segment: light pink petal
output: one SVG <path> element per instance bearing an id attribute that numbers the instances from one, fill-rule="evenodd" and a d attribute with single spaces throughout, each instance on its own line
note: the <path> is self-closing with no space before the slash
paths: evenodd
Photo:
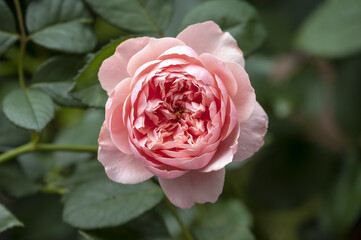
<path id="1" fill-rule="evenodd" d="M 195 171 L 191 171 L 184 175 L 180 177 L 172 179 L 168 179 L 158 178 L 161 186 L 166 195 L 171 202 L 176 206 L 183 208 L 188 208 L 192 207 L 195 203 L 216 202 L 223 189 L 224 180 L 225 176 L 225 170 L 221 168 L 221 170 L 213 172 L 206 173 L 202 173 Z"/>
<path id="2" fill-rule="evenodd" d="M 238 150 L 233 159 L 233 162 L 238 162 L 248 158 L 258 151 L 264 143 L 264 137 L 267 131 L 268 123 L 268 119 L 267 115 L 257 101 L 253 112 L 248 120 L 240 124 L 240 135 L 238 139 L 239 144 L 238 145 Z"/>
<path id="3" fill-rule="evenodd" d="M 181 41 L 177 39 L 173 38 L 161 38 L 159 39 L 150 39 L 149 43 L 142 50 L 138 52 L 129 60 L 129 64 L 128 65 L 127 70 L 130 76 L 134 76 L 135 73 L 139 67 L 146 63 L 150 61 L 155 60 L 164 52 L 170 48 L 177 46 L 180 46 L 185 44 Z"/>
<path id="4" fill-rule="evenodd" d="M 201 81 L 205 84 L 213 86 L 217 86 L 216 85 L 215 81 L 212 75 L 203 67 L 193 64 L 189 64 L 184 66 L 183 65 L 183 70 L 185 71 L 196 78 L 196 80 Z"/>
<path id="5" fill-rule="evenodd" d="M 216 75 L 220 78 L 227 90 L 228 95 L 232 97 L 235 95 L 238 89 L 237 83 L 235 78 L 231 71 L 227 67 L 225 63 L 220 61 L 213 56 L 207 53 L 200 55 L 200 57 L 207 70 L 212 73 Z"/>
<path id="6" fill-rule="evenodd" d="M 106 173 L 111 180 L 125 184 L 133 184 L 145 181 L 154 175 L 146 169 L 143 164 L 132 155 L 125 154 L 117 149 L 114 145 L 112 141 L 108 130 L 105 125 L 103 125 L 99 137 L 98 141 L 99 145 L 98 154 L 98 160 L 102 163 L 105 168 Z"/>
<path id="7" fill-rule="evenodd" d="M 176 168 L 163 164 L 157 164 L 149 160 L 143 155 L 140 152 L 133 144 L 131 141 L 130 146 L 134 154 L 135 158 L 143 162 L 144 166 L 151 172 L 156 176 L 168 179 L 169 178 L 176 178 L 183 175 L 188 171 Z"/>
<path id="8" fill-rule="evenodd" d="M 222 127 L 222 135 L 221 140 L 222 140 L 228 136 L 237 124 L 239 124 L 238 120 L 236 107 L 232 100 L 230 98 L 229 101 L 227 105 L 226 118 L 224 123 Z"/>
<path id="9" fill-rule="evenodd" d="M 103 89 L 107 91 L 109 96 L 111 92 L 118 83 L 124 79 L 129 77 L 127 70 L 127 66 L 129 61 L 131 57 L 146 46 L 151 38 L 147 37 L 141 37 L 139 38 L 135 38 L 129 39 L 123 42 L 117 47 L 115 52 L 112 56 L 105 60 L 103 62 L 99 70 L 98 77 L 101 85 Z"/>
<path id="10" fill-rule="evenodd" d="M 130 78 L 127 78 L 119 83 L 112 92 L 106 104 L 106 115 L 105 124 L 111 131 L 111 137 L 114 143 L 122 153 L 131 154 L 132 152 L 129 146 L 128 131 L 126 125 L 123 121 L 124 110 L 127 110 L 124 103 L 130 91 L 129 87 L 130 83 Z"/>
<path id="11" fill-rule="evenodd" d="M 190 62 L 195 63 L 201 65 L 201 63 L 198 55 L 191 47 L 187 46 L 178 46 L 171 48 L 166 51 L 159 56 L 158 59 L 163 60 L 171 58 L 182 58 L 189 61 Z"/>
<path id="12" fill-rule="evenodd" d="M 234 62 L 244 66 L 244 62 L 245 63 L 242 51 L 239 48 L 235 39 L 227 32 L 222 32 L 218 25 L 211 21 L 206 22 L 192 25 L 183 30 L 177 37 L 179 39 L 192 48 L 200 55 L 204 53 L 210 53 L 218 59 L 222 61 Z"/>
<path id="13" fill-rule="evenodd" d="M 237 109 L 239 122 L 242 122 L 249 118 L 249 117 L 253 111 L 256 100 L 256 96 L 253 88 L 251 85 L 248 75 L 244 69 L 244 68 L 237 64 L 231 62 L 227 62 L 226 65 L 231 71 L 237 83 L 237 90 L 236 94 L 232 98 L 232 99 Z"/>
<path id="14" fill-rule="evenodd" d="M 237 140 L 240 134 L 240 128 L 237 124 L 233 129 L 232 131 L 227 138 L 222 141 L 219 145 L 217 151 L 215 155 L 208 165 L 202 169 L 202 172 L 206 172 L 215 171 L 219 170 L 223 168 L 228 164 L 232 162 L 235 153 L 236 153 L 238 144 Z"/>

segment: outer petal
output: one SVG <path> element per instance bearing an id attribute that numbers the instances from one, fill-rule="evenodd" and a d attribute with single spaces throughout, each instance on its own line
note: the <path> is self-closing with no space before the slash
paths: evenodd
<path id="1" fill-rule="evenodd" d="M 256 152 L 257 152 L 264 143 L 264 137 L 267 131 L 268 123 L 268 119 L 267 115 L 257 101 L 253 112 L 248 120 L 240 124 L 240 135 L 238 139 L 239 144 L 238 145 L 238 150 L 233 159 L 233 162 L 238 162 L 250 157 Z"/>
<path id="2" fill-rule="evenodd" d="M 244 68 L 237 64 L 231 62 L 227 62 L 226 65 L 231 71 L 237 83 L 237 90 L 236 94 L 232 98 L 232 99 L 237 109 L 239 122 L 243 122 L 244 120 L 248 119 L 253 111 L 256 101 L 256 97 L 255 92 L 250 82 L 249 77 Z"/>
<path id="3" fill-rule="evenodd" d="M 110 57 L 103 62 L 99 70 L 98 77 L 102 86 L 104 90 L 106 90 L 109 96 L 116 85 L 122 80 L 129 77 L 127 70 L 127 66 L 129 61 L 132 56 L 145 47 L 148 43 L 150 39 L 149 37 L 141 37 L 139 38 L 135 38 L 129 39 L 121 43 L 116 49 L 115 53 Z"/>
<path id="4" fill-rule="evenodd" d="M 111 133 L 111 137 L 114 143 L 118 148 L 121 152 L 128 154 L 132 153 L 129 146 L 128 135 L 129 137 L 128 131 L 126 125 L 123 121 L 124 110 L 128 110 L 125 107 L 125 101 L 130 92 L 130 87 L 129 89 L 130 81 L 130 77 L 120 82 L 115 88 L 112 92 L 106 104 L 106 110 L 105 125 L 110 129 Z"/>
<path id="5" fill-rule="evenodd" d="M 174 167 L 163 164 L 164 165 L 157 164 L 147 159 L 141 154 L 135 146 L 131 143 L 130 145 L 134 154 L 135 157 L 140 161 L 142 161 L 146 168 L 155 175 L 159 177 L 166 178 L 176 178 L 183 175 L 188 171 L 175 168 Z"/>
<path id="6" fill-rule="evenodd" d="M 159 39 L 151 39 L 148 44 L 148 45 L 144 47 L 141 51 L 137 52 L 129 61 L 129 63 L 127 67 L 127 70 L 130 76 L 134 76 L 135 73 L 139 67 L 146 63 L 150 61 L 155 60 L 164 52 L 170 48 L 177 46 L 181 46 L 185 44 L 181 41 L 177 39 L 173 38 L 161 38 Z"/>
<path id="7" fill-rule="evenodd" d="M 223 168 L 228 164 L 232 162 L 235 152 L 236 154 L 237 148 L 237 143 L 238 145 L 237 139 L 239 136 L 240 132 L 240 128 L 239 126 L 235 126 L 229 136 L 221 142 L 214 157 L 208 165 L 202 169 L 202 172 L 206 172 L 215 171 L 219 170 Z"/>
<path id="8" fill-rule="evenodd" d="M 180 177 L 172 179 L 167 179 L 159 178 L 159 182 L 166 195 L 171 202 L 175 205 L 181 208 L 188 208 L 192 207 L 195 203 L 216 202 L 223 189 L 224 180 L 225 176 L 225 169 L 220 169 L 222 170 L 206 173 L 201 173 L 196 171 L 192 171 Z"/>
<path id="9" fill-rule="evenodd" d="M 229 94 L 232 98 L 237 92 L 238 88 L 237 82 L 234 76 L 231 71 L 227 67 L 224 62 L 220 61 L 213 56 L 207 53 L 200 55 L 201 60 L 204 64 L 206 69 L 210 72 L 217 75 L 222 81 L 227 90 L 228 96 Z"/>
<path id="10" fill-rule="evenodd" d="M 99 145 L 98 154 L 98 160 L 102 163 L 105 168 L 106 173 L 111 180 L 125 184 L 133 184 L 145 181 L 146 180 L 153 176 L 143 165 L 141 161 L 137 160 L 133 155 L 124 154 L 115 147 L 112 141 L 108 130 L 104 124 L 100 133 L 98 141 Z"/>
<path id="11" fill-rule="evenodd" d="M 235 39 L 227 32 L 223 33 L 217 24 L 211 21 L 206 22 L 192 25 L 183 30 L 177 37 L 179 39 L 183 41 L 187 45 L 191 47 L 200 55 L 204 53 L 209 53 L 211 54 L 220 60 L 225 61 L 234 62 L 244 66 L 245 61 L 244 60 L 242 51 L 239 48 Z"/>

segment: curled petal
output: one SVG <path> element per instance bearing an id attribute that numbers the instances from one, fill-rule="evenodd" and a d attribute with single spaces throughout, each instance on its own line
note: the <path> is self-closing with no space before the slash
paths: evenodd
<path id="1" fill-rule="evenodd" d="M 109 95 L 117 84 L 124 79 L 129 77 L 127 70 L 127 66 L 130 59 L 134 54 L 144 48 L 148 43 L 150 39 L 149 37 L 142 37 L 136 38 L 129 39 L 121 43 L 116 49 L 115 53 L 110 57 L 103 62 L 99 70 L 98 77 L 101 85 L 103 89 L 107 91 L 108 95 Z"/>
<path id="2" fill-rule="evenodd" d="M 239 136 L 240 132 L 240 128 L 237 124 L 233 129 L 229 136 L 220 143 L 217 149 L 217 151 L 215 155 L 207 166 L 202 169 L 202 173 L 203 172 L 217 171 L 223 168 L 228 164 L 232 162 L 235 153 L 236 153 L 238 144 L 237 140 Z"/>
<path id="3" fill-rule="evenodd" d="M 138 68 L 144 64 L 153 60 L 155 60 L 164 52 L 170 48 L 174 47 L 175 46 L 180 46 L 185 44 L 181 41 L 177 39 L 173 38 L 162 38 L 160 39 L 150 39 L 149 43 L 140 51 L 133 55 L 129 61 L 129 63 L 127 67 L 127 70 L 130 76 L 134 76 L 134 75 Z"/>
<path id="4" fill-rule="evenodd" d="M 204 64 L 206 69 L 210 72 L 218 76 L 221 80 L 225 87 L 226 87 L 228 95 L 232 97 L 237 93 L 238 88 L 236 80 L 234 76 L 230 70 L 226 67 L 225 63 L 220 61 L 213 56 L 207 53 L 200 55 L 201 60 Z"/>
<path id="5" fill-rule="evenodd" d="M 222 61 L 229 62 L 234 62 L 243 66 L 245 62 L 242 51 L 239 48 L 235 39 L 227 32 L 222 32 L 218 25 L 211 21 L 206 22 L 192 25 L 183 30 L 177 37 L 179 39 L 183 41 L 187 45 L 191 47 L 200 55 L 204 53 L 210 53 L 218 59 Z"/>
<path id="6" fill-rule="evenodd" d="M 124 104 L 127 97 L 130 91 L 129 88 L 130 82 L 130 78 L 127 78 L 119 83 L 113 91 L 108 100 L 106 106 L 106 114 L 105 125 L 109 128 L 111 132 L 111 136 L 114 142 L 118 149 L 124 153 L 128 154 L 132 153 L 129 146 L 128 136 L 128 132 L 123 119 L 124 111 L 128 111 L 127 106 L 130 107 L 129 105 Z"/>
<path id="7" fill-rule="evenodd" d="M 224 180 L 225 176 L 225 169 L 220 169 L 222 170 L 205 173 L 203 173 L 196 171 L 191 171 L 184 175 L 180 177 L 172 179 L 159 178 L 159 182 L 163 190 L 170 201 L 176 206 L 183 208 L 188 208 L 192 207 L 195 203 L 216 202 L 223 189 Z"/>
<path id="8" fill-rule="evenodd" d="M 237 86 L 237 90 L 236 94 L 232 98 L 232 99 L 237 109 L 239 122 L 242 122 L 249 118 L 249 117 L 253 111 L 256 101 L 256 97 L 255 92 L 250 82 L 248 75 L 244 69 L 244 68 L 236 64 L 231 62 L 227 62 L 226 65 L 231 71 L 233 75 L 236 80 Z"/>
<path id="9" fill-rule="evenodd" d="M 254 110 L 248 120 L 240 124 L 240 134 L 238 140 L 239 144 L 238 145 L 238 150 L 233 158 L 233 162 L 238 162 L 248 158 L 260 149 L 264 143 L 264 137 L 267 131 L 268 123 L 268 119 L 267 115 L 263 109 L 258 102 L 256 102 Z"/>
<path id="10" fill-rule="evenodd" d="M 141 160 L 146 168 L 155 175 L 166 179 L 177 178 L 183 175 L 189 171 L 176 168 L 163 164 L 158 164 L 153 161 L 149 160 L 144 156 L 143 156 L 137 148 L 131 143 L 130 146 L 133 152 L 136 159 Z"/>
<path id="11" fill-rule="evenodd" d="M 108 130 L 105 125 L 103 125 L 100 134 L 98 141 L 99 145 L 98 154 L 98 160 L 102 163 L 109 178 L 116 182 L 119 182 L 125 184 L 133 184 L 145 181 L 154 175 L 146 169 L 143 164 L 132 155 L 125 154 L 117 149 L 114 145 L 112 141 Z"/>
<path id="12" fill-rule="evenodd" d="M 169 49 L 163 53 L 157 58 L 161 60 L 172 58 L 181 58 L 186 60 L 192 63 L 196 63 L 200 65 L 201 65 L 201 63 L 198 54 L 191 48 L 187 46 L 176 46 L 174 47 Z"/>

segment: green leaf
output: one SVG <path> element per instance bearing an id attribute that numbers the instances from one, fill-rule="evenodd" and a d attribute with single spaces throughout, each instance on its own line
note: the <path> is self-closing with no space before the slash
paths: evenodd
<path id="1" fill-rule="evenodd" d="M 30 137 L 30 136 L 29 132 L 23 129 L 17 127 L 12 124 L 5 116 L 1 111 L 0 114 L 0 152 L 3 151 L 7 150 L 14 147 L 24 144 L 29 141 Z"/>
<path id="2" fill-rule="evenodd" d="M 75 239 L 76 231 L 68 225 L 62 221 L 62 211 L 63 207 L 61 199 L 61 196 L 54 194 L 38 194 L 33 196 L 21 199 L 20 199 L 14 203 L 14 208 L 13 212 L 21 219 L 25 226 L 24 228 L 18 228 L 13 231 L 10 239 L 17 240 L 68 240 Z"/>
<path id="3" fill-rule="evenodd" d="M 97 145 L 97 141 L 99 136 L 100 129 L 103 123 L 104 119 L 104 111 L 99 109 L 89 109 L 85 114 L 82 120 L 77 124 L 63 129 L 59 133 L 55 138 L 54 143 L 59 144 L 85 145 Z M 94 154 L 86 152 L 75 152 L 59 151 L 53 153 L 55 158 L 55 164 L 60 167 L 66 167 L 74 163 L 84 161 L 89 159 Z"/>
<path id="4" fill-rule="evenodd" d="M 361 96 L 360 92 L 361 86 L 360 75 L 361 77 L 361 56 L 356 56 L 341 62 L 338 66 L 336 83 L 334 89 L 334 115 L 336 122 L 338 126 L 353 144 L 359 144 L 361 135 L 361 113 L 359 105 L 361 101 Z"/>
<path id="5" fill-rule="evenodd" d="M 51 49 L 69 52 L 80 53 L 90 52 L 96 45 L 96 38 L 93 31 L 88 24 L 92 22 L 92 17 L 81 0 L 54 0 L 50 1 L 46 0 L 34 0 L 29 3 L 26 15 L 26 24 L 29 31 L 31 33 L 30 38 L 35 42 L 40 45 Z"/>
<path id="6" fill-rule="evenodd" d="M 332 233 L 332 236 L 338 236 L 334 239 L 341 239 L 348 234 L 358 221 L 361 208 L 360 201 L 361 203 L 361 165 L 359 161 L 360 158 L 357 155 L 357 151 L 353 152 L 350 151 L 349 156 L 344 159 L 340 169 L 339 175 L 338 175 L 331 191 L 324 198 L 319 218 L 321 227 L 324 231 Z"/>
<path id="7" fill-rule="evenodd" d="M 72 92 L 75 97 L 79 99 L 83 103 L 89 106 L 94 107 L 104 107 L 105 103 L 107 99 L 107 95 L 105 91 L 101 87 L 98 78 L 98 72 L 101 65 L 104 60 L 114 54 L 116 47 L 122 42 L 129 38 L 127 37 L 123 37 L 109 44 L 104 47 L 99 51 L 90 57 L 86 65 L 81 69 L 79 73 L 75 78 L 76 83 Z"/>
<path id="8" fill-rule="evenodd" d="M 12 214 L 2 205 L 0 203 L 0 233 L 6 230 L 7 229 L 18 226 L 23 226 L 23 224 Z"/>
<path id="9" fill-rule="evenodd" d="M 255 238 L 250 230 L 252 223 L 252 218 L 250 214 L 246 208 L 241 202 L 234 200 L 229 200 L 225 202 L 218 202 L 217 204 L 210 206 L 211 205 L 199 206 L 198 219 L 194 225 L 193 231 L 197 239 L 218 240 L 222 239 L 233 240 L 254 240 Z"/>
<path id="10" fill-rule="evenodd" d="M 117 27 L 134 32 L 138 32 L 142 33 L 144 32 L 157 33 L 158 35 L 162 35 L 162 31 L 166 28 L 169 23 L 172 14 L 173 2 L 172 0 L 151 0 L 153 1 L 145 0 L 109 0 L 105 1 L 101 0 L 84 0 L 91 8 L 95 12 L 105 20 Z"/>
<path id="11" fill-rule="evenodd" d="M 50 97 L 43 93 L 39 91 L 30 89 L 18 89 L 11 92 L 7 95 L 3 101 L 3 111 L 7 118 L 16 125 L 23 128 L 31 130 L 41 131 L 49 122 L 54 116 L 54 105 Z"/>
<path id="12" fill-rule="evenodd" d="M 139 216 L 156 205 L 162 199 L 163 195 L 161 189 L 151 182 L 146 182 L 134 185 L 125 185 L 113 182 L 108 179 L 103 179 L 85 183 L 71 192 L 65 203 L 65 208 L 63 214 L 64 221 L 75 227 L 86 229 L 100 228 L 117 226 L 129 221 Z"/>
<path id="13" fill-rule="evenodd" d="M 40 179 L 50 171 L 54 164 L 54 162 L 52 158 L 51 152 L 32 152 L 30 153 L 23 154 L 17 157 L 18 161 L 18 162 L 22 170 L 26 176 L 30 179 L 34 181 Z"/>
<path id="14" fill-rule="evenodd" d="M 69 188 L 75 186 L 77 186 L 86 182 L 88 182 L 92 180 L 99 179 L 106 177 L 104 170 L 104 168 L 101 163 L 97 160 L 96 159 L 92 159 L 91 161 L 85 162 L 80 163 L 75 166 L 75 169 L 71 176 L 65 179 L 61 182 L 58 185 Z"/>
<path id="15" fill-rule="evenodd" d="M 26 177 L 16 164 L 11 163 L 4 165 L 6 164 L 1 165 L 0 172 L 0 189 L 4 191 L 9 195 L 13 197 L 20 198 L 26 196 L 31 195 L 35 193 L 39 190 L 39 185 L 30 181 L 30 179 Z"/>
<path id="16" fill-rule="evenodd" d="M 262 43 L 266 37 L 266 33 L 265 29 L 261 23 L 258 13 L 251 5 L 243 1 L 230 0 L 228 1 L 211 1 L 205 2 L 192 9 L 185 17 L 182 23 L 182 29 L 183 29 L 192 24 L 199 23 L 211 20 L 218 24 L 222 30 L 230 33 L 237 41 L 238 45 L 245 55 L 246 55 L 258 48 Z"/>
<path id="17" fill-rule="evenodd" d="M 15 19 L 11 11 L 7 5 L 4 0 L 0 0 L 0 56 L 6 52 L 14 42 L 18 39 L 18 35 L 16 33 Z"/>
<path id="18" fill-rule="evenodd" d="M 357 0 L 346 0 L 342 1 L 336 0 L 329 0 L 323 2 L 306 20 L 299 31 L 296 41 L 296 46 L 300 49 L 309 53 L 317 56 L 334 58 L 345 57 L 361 50 L 361 29 L 360 25 L 361 19 L 361 1 Z"/>
<path id="19" fill-rule="evenodd" d="M 124 225 L 119 226 L 111 228 L 106 228 L 84 231 L 79 232 L 85 239 L 92 240 L 103 240 L 126 239 L 136 239 L 159 240 L 171 240 L 170 236 L 164 223 L 162 217 L 154 211 L 148 211 L 148 212 Z"/>
<path id="20" fill-rule="evenodd" d="M 73 88 L 74 84 L 73 78 L 77 75 L 79 70 L 85 63 L 84 57 L 70 56 L 57 56 L 52 58 L 51 58 L 42 64 L 36 73 L 34 74 L 31 87 L 35 89 L 40 89 L 51 97 L 53 101 L 62 106 L 79 107 L 84 106 L 80 102 L 75 99 L 67 93 Z"/>

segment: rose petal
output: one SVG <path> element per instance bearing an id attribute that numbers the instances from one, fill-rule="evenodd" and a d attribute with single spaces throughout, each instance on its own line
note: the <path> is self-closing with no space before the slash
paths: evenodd
<path id="1" fill-rule="evenodd" d="M 185 170 L 184 170 L 176 168 L 163 164 L 157 164 L 149 160 L 144 156 L 142 155 L 138 149 L 134 146 L 132 142 L 131 141 L 130 146 L 134 154 L 135 158 L 143 162 L 144 166 L 151 172 L 155 175 L 159 177 L 166 178 L 164 179 L 176 178 L 183 175 L 189 171 Z"/>
<path id="2" fill-rule="evenodd" d="M 107 102 L 106 107 L 106 113 L 105 122 L 106 126 L 110 129 L 111 133 L 111 137 L 114 143 L 120 151 L 127 154 L 131 154 L 132 152 L 129 146 L 128 131 L 123 120 L 124 110 L 127 110 L 124 103 L 130 91 L 129 87 L 130 83 L 130 78 L 127 78 L 119 83 L 112 92 Z"/>
<path id="3" fill-rule="evenodd" d="M 223 187 L 225 174 L 225 169 L 220 169 L 222 170 L 211 172 L 206 173 L 202 173 L 195 171 L 191 171 L 184 175 L 178 178 L 170 179 L 158 178 L 161 186 L 166 195 L 171 202 L 176 206 L 183 208 L 188 208 L 192 207 L 195 203 L 216 202 L 218 198 L 222 191 Z"/>
<path id="4" fill-rule="evenodd" d="M 240 135 L 238 139 L 239 144 L 238 145 L 238 150 L 233 158 L 233 162 L 238 162 L 248 158 L 258 151 L 264 143 L 264 137 L 267 131 L 268 119 L 267 115 L 258 102 L 256 102 L 254 110 L 249 119 L 244 122 L 240 124 Z"/>
<path id="5" fill-rule="evenodd" d="M 253 111 L 256 101 L 256 97 L 255 92 L 250 82 L 248 75 L 244 69 L 244 68 L 237 64 L 231 62 L 227 62 L 226 65 L 231 71 L 237 83 L 237 90 L 236 94 L 232 98 L 232 99 L 236 107 L 238 114 L 238 118 L 239 122 L 242 122 L 249 118 L 249 117 Z"/>
<path id="6" fill-rule="evenodd" d="M 134 76 L 134 75 L 138 68 L 147 62 L 154 60 L 155 60 L 164 52 L 170 48 L 177 46 L 180 46 L 185 44 L 181 41 L 177 39 L 173 38 L 162 38 L 160 39 L 150 39 L 149 43 L 143 49 L 132 56 L 128 64 L 127 70 L 130 76 Z"/>
<path id="7" fill-rule="evenodd" d="M 109 95 L 116 85 L 122 80 L 129 77 L 127 70 L 127 66 L 130 59 L 134 54 L 144 48 L 148 43 L 151 38 L 147 37 L 141 37 L 139 38 L 135 38 L 129 39 L 123 42 L 117 47 L 115 52 L 112 56 L 105 60 L 103 62 L 99 70 L 98 77 L 101 85 L 103 89 L 107 91 L 108 95 Z"/>
<path id="8" fill-rule="evenodd" d="M 125 184 L 133 184 L 145 181 L 153 176 L 153 174 L 147 170 L 144 166 L 141 161 L 137 160 L 133 155 L 124 154 L 115 147 L 111 139 L 109 131 L 104 124 L 101 129 L 98 141 L 99 145 L 98 154 L 98 160 L 102 163 L 109 178 L 116 182 L 119 182 Z"/>
<path id="9" fill-rule="evenodd" d="M 169 49 L 163 53 L 158 57 L 158 59 L 163 60 L 173 58 L 181 58 L 187 60 L 188 62 L 195 63 L 199 65 L 201 65 L 201 63 L 198 55 L 193 49 L 188 46 L 176 46 L 174 47 Z"/>
<path id="10" fill-rule="evenodd" d="M 219 145 L 217 151 L 215 155 L 208 165 L 201 170 L 203 172 L 217 171 L 223 168 L 228 164 L 232 162 L 233 157 L 237 150 L 237 144 L 238 144 L 237 140 L 239 136 L 240 132 L 240 128 L 237 124 L 233 129 L 232 131 L 227 138 L 222 141 Z"/>
<path id="11" fill-rule="evenodd" d="M 232 97 L 236 94 L 238 89 L 237 82 L 234 76 L 230 70 L 226 67 L 225 63 L 220 61 L 213 56 L 207 53 L 200 55 L 201 60 L 204 64 L 206 69 L 211 73 L 215 74 L 216 75 L 220 78 L 224 85 L 227 90 L 228 95 Z"/>
<path id="12" fill-rule="evenodd" d="M 211 21 L 206 22 L 192 25 L 183 30 L 177 37 L 179 39 L 192 48 L 200 55 L 204 53 L 210 53 L 218 59 L 224 61 L 234 62 L 244 66 L 244 60 L 242 51 L 239 48 L 235 39 L 227 32 L 223 33 L 217 24 Z"/>

